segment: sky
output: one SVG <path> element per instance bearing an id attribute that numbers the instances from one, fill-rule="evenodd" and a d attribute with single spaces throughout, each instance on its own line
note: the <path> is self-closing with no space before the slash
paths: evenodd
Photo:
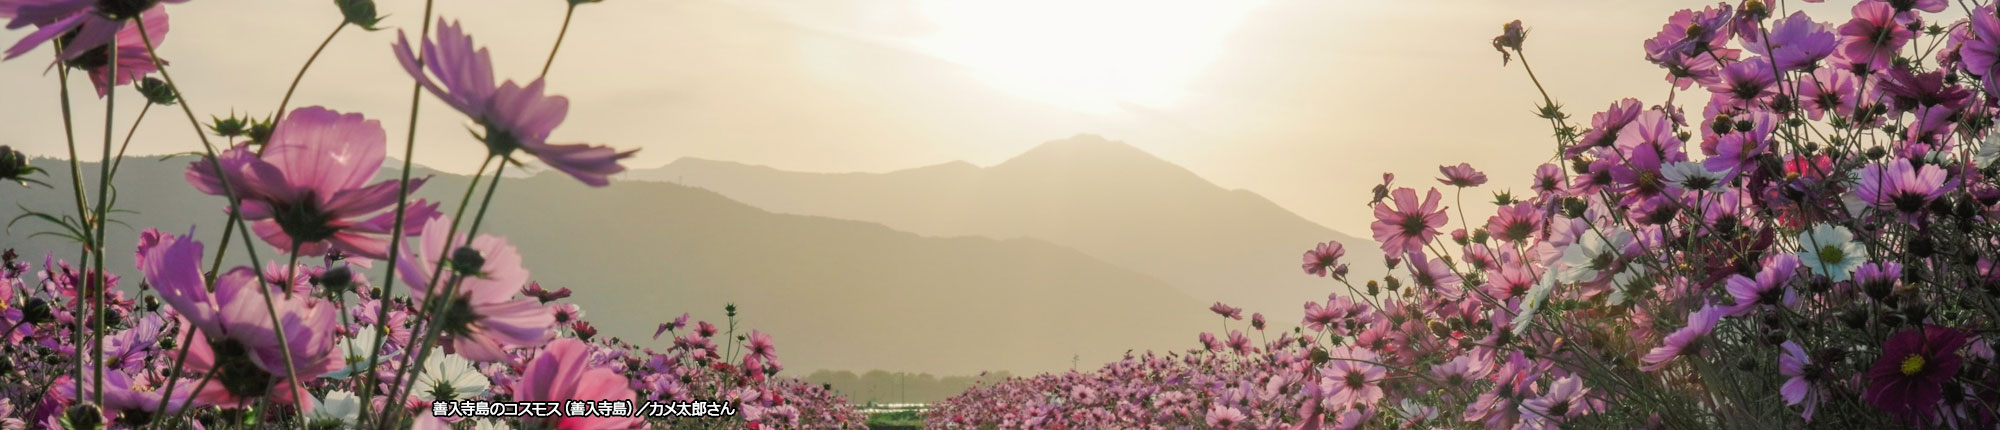
<path id="1" fill-rule="evenodd" d="M 1186 0 L 610 0 L 581 7 L 547 83 L 551 91 L 571 98 L 569 117 L 552 140 L 642 149 L 628 167 L 657 167 L 681 157 L 700 157 L 814 172 L 889 171 L 959 160 L 990 166 L 1049 140 L 1087 132 L 1130 143 L 1227 187 L 1252 190 L 1318 223 L 1366 237 L 1369 189 L 1388 171 L 1406 186 L 1432 187 L 1440 164 L 1472 163 L 1494 179 L 1488 188 L 1525 190 L 1530 171 L 1548 159 L 1551 132 L 1531 113 L 1540 97 L 1517 62 L 1505 67 L 1488 42 L 1506 21 L 1522 18 L 1530 29 L 1527 54 L 1550 92 L 1579 122 L 1621 97 L 1658 105 L 1669 93 L 1661 70 L 1643 60 L 1640 48 L 1674 10 L 1704 6 L 1699 1 L 1417 0 Z M 329 1 L 197 0 L 169 7 L 174 27 L 160 50 L 198 115 L 270 114 L 300 65 L 341 18 Z M 400 28 L 415 33 L 423 12 L 420 0 L 378 0 L 388 29 L 371 33 L 350 28 L 339 34 L 302 82 L 292 106 L 321 105 L 382 120 L 398 155 L 408 126 L 410 83 L 389 49 Z M 538 71 L 561 24 L 565 1 L 555 0 L 437 0 L 437 15 L 458 22 L 493 54 L 501 79 L 527 80 Z M 55 74 L 46 72 L 48 50 L 0 63 L 0 141 L 39 156 L 64 152 Z M 416 162 L 449 171 L 470 172 L 485 150 L 465 134 L 466 119 L 427 96 L 420 114 Z M 138 128 L 131 154 L 167 154 L 199 149 L 180 111 L 155 109 Z M 94 160 L 103 142 L 103 105 L 81 90 L 75 112 L 80 156 Z M 118 102 L 114 121 L 120 135 L 140 109 L 130 92 Z M 1485 212 L 1486 190 L 1464 196 L 1468 213 Z M 1707 97 L 1681 93 L 1681 104 L 1697 106 Z M 0 40 L 11 44 L 27 32 L 0 31 Z"/>

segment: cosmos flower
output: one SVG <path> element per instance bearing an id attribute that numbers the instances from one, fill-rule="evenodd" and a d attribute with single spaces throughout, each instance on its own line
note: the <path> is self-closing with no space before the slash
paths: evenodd
<path id="1" fill-rule="evenodd" d="M 544 163 L 589 185 L 601 187 L 609 184 L 609 176 L 626 170 L 618 161 L 631 157 L 638 150 L 618 151 L 606 146 L 593 146 L 586 144 L 553 144 L 548 142 L 549 135 L 566 117 L 569 101 L 562 96 L 544 95 L 544 80 L 539 78 L 523 86 L 511 80 L 496 85 L 490 53 L 482 47 L 475 50 L 472 38 L 458 25 L 439 18 L 436 40 L 427 38 L 423 40 L 421 65 L 406 36 L 400 32 L 394 51 L 405 70 L 431 93 L 459 111 L 471 117 L 485 128 L 482 137 L 492 156 L 507 157 L 517 150 L 533 155 Z"/>
<path id="2" fill-rule="evenodd" d="M 1864 263 L 1866 251 L 1863 245 L 1854 241 L 1854 235 L 1844 227 L 1828 224 L 1819 224 L 1797 236 L 1797 242 L 1802 250 L 1798 255 L 1801 265 L 1808 270 L 1827 277 L 1836 282 L 1850 280 L 1855 269 Z"/>
<path id="3" fill-rule="evenodd" d="M 9 30 L 35 25 L 37 29 L 5 51 L 5 59 L 12 59 L 31 51 L 50 40 L 63 39 L 64 47 L 57 57 L 64 60 L 73 60 L 97 50 L 106 46 L 114 34 L 119 36 L 122 56 L 124 37 L 135 37 L 136 33 L 126 34 L 121 32 L 129 20 L 143 16 L 150 28 L 154 24 L 153 15 L 162 3 L 184 3 L 188 0 L 85 1 L 69 0 L 12 0 L 0 3 L 0 17 L 11 18 L 6 25 Z M 164 13 L 160 12 L 158 16 L 164 20 Z M 161 40 L 156 38 L 153 42 L 157 45 Z M 164 34 L 164 26 L 158 34 Z"/>
<path id="4" fill-rule="evenodd" d="M 386 259 L 395 217 L 390 209 L 398 200 L 399 182 L 385 181 L 367 185 L 383 165 L 387 138 L 379 122 L 356 114 L 345 114 L 319 107 L 296 108 L 282 121 L 260 154 L 247 144 L 240 144 L 219 155 L 223 177 L 216 177 L 214 164 L 208 159 L 191 163 L 185 173 L 186 179 L 203 193 L 225 196 L 224 177 L 241 201 L 242 219 L 253 221 L 252 230 L 270 244 L 284 251 L 296 247 L 301 255 L 322 255 L 335 250 L 367 258 Z M 436 205 L 419 200 L 410 206 L 404 220 L 423 220 L 435 213 Z M 424 182 L 418 178 L 409 184 L 413 192 Z"/>
<path id="5" fill-rule="evenodd" d="M 1740 32 L 1744 48 L 1756 54 L 1772 58 L 1779 71 L 1788 72 L 1810 68 L 1813 64 L 1831 55 L 1836 47 L 1838 40 L 1833 33 L 1831 25 L 1814 21 L 1800 10 L 1772 23 L 1767 31 L 1770 38 L 1764 38 L 1764 32 Z"/>
<path id="6" fill-rule="evenodd" d="M 305 413 L 312 409 L 301 381 L 287 379 L 288 370 L 309 379 L 338 369 L 344 365 L 341 354 L 335 353 L 333 327 L 337 327 L 337 306 L 306 294 L 287 298 L 261 285 L 257 276 L 250 268 L 239 267 L 217 277 L 214 293 L 207 290 L 201 270 L 202 244 L 190 238 L 161 235 L 139 266 L 149 284 L 159 291 L 161 299 L 178 312 L 186 325 L 196 329 L 185 366 L 188 371 L 213 373 L 217 379 L 195 395 L 199 403 L 229 406 L 265 396 L 279 403 L 295 404 Z M 273 326 L 273 316 L 265 308 L 265 294 L 283 325 Z M 282 329 L 287 343 L 281 347 L 276 336 Z"/>
<path id="7" fill-rule="evenodd" d="M 1781 389 L 1780 394 L 1788 405 L 1803 405 L 1803 418 L 1810 423 L 1819 403 L 1823 403 L 1825 392 L 1817 383 L 1827 377 L 1827 370 L 1822 366 L 1813 363 L 1802 347 L 1791 341 L 1787 341 L 1782 344 L 1779 359 L 1780 374 L 1787 378 Z"/>
<path id="8" fill-rule="evenodd" d="M 591 361 L 592 347 L 578 340 L 565 338 L 552 341 L 527 364 L 511 390 L 514 401 L 549 401 L 588 400 L 592 401 L 635 400 L 637 396 L 629 387 L 627 379 L 614 370 L 593 365 Z M 611 429 L 648 428 L 643 417 L 624 417 L 612 416 L 566 417 L 540 418 L 545 428 L 568 429 Z"/>
<path id="9" fill-rule="evenodd" d="M 1971 31 L 1977 36 L 1963 45 L 1958 52 L 1961 57 L 1958 64 L 1965 71 L 1977 76 L 1985 77 L 1993 75 L 1993 69 L 2000 64 L 2000 15 L 1996 15 L 1995 5 L 1987 5 L 1974 10 L 1970 22 Z"/>
<path id="10" fill-rule="evenodd" d="M 1682 356 L 1698 354 L 1705 337 L 1709 335 L 1725 312 L 1723 308 L 1710 304 L 1705 304 L 1702 308 L 1689 314 L 1686 326 L 1669 334 L 1664 340 L 1664 345 L 1654 348 L 1641 358 L 1643 364 L 1640 369 L 1650 372 L 1656 372 L 1664 369 L 1675 359 Z"/>
<path id="11" fill-rule="evenodd" d="M 1337 388 L 1325 401 L 1325 406 L 1331 408 L 1343 408 L 1353 405 L 1374 405 L 1384 397 L 1384 392 L 1380 384 L 1386 373 L 1386 369 L 1377 363 L 1380 359 L 1375 352 L 1356 346 L 1345 346 L 1330 352 L 1331 359 L 1320 369 L 1323 380 L 1333 383 Z"/>
<path id="12" fill-rule="evenodd" d="M 1782 307 L 1789 308 L 1797 305 L 1798 299 L 1796 291 L 1787 285 L 1797 271 L 1799 264 L 1797 257 L 1789 254 L 1781 254 L 1771 258 L 1753 279 L 1742 275 L 1733 275 L 1727 282 L 1727 291 L 1735 300 L 1735 305 L 1730 307 L 1726 314 L 1730 316 L 1745 316 L 1755 310 L 1766 307 Z"/>
<path id="13" fill-rule="evenodd" d="M 1206 416 L 1205 421 L 1210 429 L 1233 429 L 1240 425 L 1245 424 L 1248 418 L 1245 414 L 1233 407 L 1226 407 L 1219 404 L 1212 405 Z"/>
<path id="14" fill-rule="evenodd" d="M 1468 162 L 1455 166 L 1440 166 L 1439 171 L 1445 176 L 1437 179 L 1441 183 L 1462 188 L 1467 187 L 1473 187 L 1485 184 L 1487 180 L 1486 175 L 1470 166 Z"/>
<path id="15" fill-rule="evenodd" d="M 1895 10 L 1888 3 L 1864 1 L 1856 4 L 1852 9 L 1853 19 L 1839 27 L 1840 46 L 1837 51 L 1857 67 L 1865 66 L 1870 71 L 1887 71 L 1898 49 L 1915 37 L 1914 33 L 1903 25 L 1895 21 Z"/>
<path id="16" fill-rule="evenodd" d="M 1242 308 L 1232 307 L 1221 302 L 1217 302 L 1208 309 L 1213 313 L 1226 318 L 1230 318 L 1238 320 L 1242 319 Z"/>
<path id="17" fill-rule="evenodd" d="M 1669 164 L 1660 171 L 1665 183 L 1672 187 L 1688 191 L 1696 191 L 1711 192 L 1720 191 L 1725 185 L 1723 174 L 1710 170 L 1702 163 L 1687 161 L 1682 161 Z"/>
<path id="18" fill-rule="evenodd" d="M 767 360 L 775 358 L 775 347 L 770 334 L 753 329 L 748 337 L 747 344 L 747 348 L 751 356 Z"/>
<path id="19" fill-rule="evenodd" d="M 1441 193 L 1431 188 L 1423 201 L 1418 201 L 1414 190 L 1407 188 L 1398 188 L 1392 193 L 1394 205 L 1377 205 L 1373 208 L 1376 220 L 1372 225 L 1373 238 L 1382 244 L 1382 248 L 1386 254 L 1399 254 L 1422 250 L 1423 246 L 1436 236 L 1439 228 L 1448 223 L 1448 217 L 1440 205 Z"/>
<path id="20" fill-rule="evenodd" d="M 1895 211 L 1903 220 L 1912 221 L 1922 218 L 1930 203 L 1953 189 L 1947 178 L 1947 172 L 1935 165 L 1927 164 L 1920 168 L 1913 168 L 1909 160 L 1900 158 L 1888 163 L 1872 163 L 1862 168 L 1855 187 L 1855 194 L 1864 201 L 1877 207 Z"/>
<path id="21" fill-rule="evenodd" d="M 1867 386 L 1862 394 L 1863 400 L 1908 422 L 1931 414 L 1934 405 L 1942 400 L 1943 384 L 1955 376 L 1964 360 L 1957 351 L 1968 344 L 1968 336 L 1964 331 L 1933 325 L 1927 325 L 1894 334 L 1883 346 L 1883 352 L 1865 374 Z"/>
<path id="22" fill-rule="evenodd" d="M 433 351 L 415 378 L 415 386 L 411 389 L 428 399 L 441 400 L 466 400 L 478 398 L 486 392 L 489 385 L 487 378 L 478 370 L 472 362 L 461 356 L 444 354 Z"/>
<path id="23" fill-rule="evenodd" d="M 1307 274 L 1323 277 L 1332 276 L 1336 279 L 1344 279 L 1348 271 L 1348 265 L 1340 262 L 1345 253 L 1344 246 L 1337 241 L 1329 241 L 1317 245 L 1315 248 L 1304 253 L 1302 267 Z"/>
<path id="24" fill-rule="evenodd" d="M 1869 99 L 1865 96 L 1856 97 L 1854 93 L 1857 89 L 1858 78 L 1849 70 L 1834 68 L 1822 68 L 1811 73 L 1799 85 L 1799 96 L 1804 103 L 1809 118 L 1813 120 L 1821 120 L 1829 114 L 1844 117 L 1852 115 L 1859 100 Z"/>
<path id="25" fill-rule="evenodd" d="M 1707 87 L 1714 95 L 1716 102 L 1738 107 L 1746 108 L 1760 106 L 1762 101 L 1777 93 L 1777 74 L 1773 71 L 1769 61 L 1762 57 L 1757 57 L 1733 63 L 1723 67 L 1719 83 Z"/>
<path id="26" fill-rule="evenodd" d="M 400 260 L 399 274 L 410 287 L 413 298 L 422 304 L 433 294 L 449 290 L 448 282 L 429 282 L 441 259 L 447 266 L 446 279 L 458 279 L 459 285 L 443 319 L 441 343 L 447 351 L 477 362 L 512 361 L 509 349 L 542 345 L 553 336 L 554 316 L 550 309 L 534 298 L 519 295 L 529 276 L 517 251 L 503 238 L 482 234 L 467 243 L 461 233 L 450 242 L 459 247 L 448 253 L 443 249 L 451 228 L 450 221 L 441 216 L 425 224 L 416 248 L 406 250 L 408 257 Z"/>
<path id="27" fill-rule="evenodd" d="M 1591 406 L 1584 401 L 1589 392 L 1583 385 L 1582 379 L 1574 375 L 1562 377 L 1551 383 L 1547 392 L 1540 396 L 1523 401 L 1521 405 L 1522 416 L 1528 420 L 1524 427 L 1554 429 L 1561 423 L 1589 412 Z"/>

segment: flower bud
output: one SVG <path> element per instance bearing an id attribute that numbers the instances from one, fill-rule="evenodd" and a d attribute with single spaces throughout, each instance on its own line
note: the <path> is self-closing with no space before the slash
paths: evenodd
<path id="1" fill-rule="evenodd" d="M 103 410 L 94 404 L 86 402 L 72 406 L 66 410 L 63 416 L 63 422 L 67 430 L 98 430 L 104 428 Z"/>
<path id="2" fill-rule="evenodd" d="M 327 270 L 318 277 L 318 282 L 321 287 L 338 294 L 344 293 L 349 291 L 353 288 L 354 275 L 351 269 L 346 266 L 338 266 Z"/>
<path id="3" fill-rule="evenodd" d="M 383 17 L 377 15 L 377 10 L 373 0 L 335 0 L 335 4 L 339 7 L 346 22 L 369 31 L 374 31 L 379 29 L 377 25 Z"/>
<path id="4" fill-rule="evenodd" d="M 136 89 L 152 104 L 164 106 L 172 106 L 179 102 L 178 95 L 173 88 L 158 78 L 147 77 L 136 85 Z"/>

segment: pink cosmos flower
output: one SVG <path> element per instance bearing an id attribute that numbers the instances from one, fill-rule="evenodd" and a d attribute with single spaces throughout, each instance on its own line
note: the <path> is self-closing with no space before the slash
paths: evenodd
<path id="1" fill-rule="evenodd" d="M 1862 168 L 1861 176 L 1855 187 L 1857 197 L 1880 208 L 1894 210 L 1907 221 L 1922 217 L 1929 204 L 1952 189 L 1948 183 L 1946 171 L 1934 165 L 1927 164 L 1920 168 L 1914 168 L 1908 159 L 1897 159 L 1888 163 L 1873 163 Z"/>
<path id="2" fill-rule="evenodd" d="M 1830 55 L 1836 47 L 1837 39 L 1831 30 L 1831 25 L 1814 21 L 1802 11 L 1793 13 L 1785 18 L 1773 22 L 1768 30 L 1769 38 L 1764 37 L 1764 32 L 1743 32 L 1738 35 L 1744 40 L 1743 46 L 1751 52 L 1772 58 L 1778 70 L 1786 72 L 1805 69 Z"/>
<path id="3" fill-rule="evenodd" d="M 1786 341 L 1781 346 L 1779 361 L 1780 373 L 1788 378 L 1781 388 L 1781 395 L 1788 405 L 1803 405 L 1803 418 L 1810 422 L 1819 404 L 1823 402 L 1824 392 L 1817 383 L 1827 377 L 1826 369 L 1812 362 L 1802 347 L 1791 341 Z"/>
<path id="4" fill-rule="evenodd" d="M 117 28 L 114 58 L 105 58 L 113 51 L 107 48 L 111 40 L 98 40 L 96 46 L 76 51 L 76 55 L 62 57 L 58 62 L 61 66 L 73 67 L 86 71 L 99 98 L 105 97 L 111 87 L 141 80 L 145 75 L 158 71 L 147 50 L 137 25 L 126 25 L 119 23 L 99 23 L 92 31 L 103 31 L 107 28 Z M 170 25 L 164 7 L 151 7 L 139 15 L 147 30 L 144 36 L 150 38 L 156 46 L 164 43 Z M 15 15 L 17 20 L 30 17 L 31 13 L 17 14 L 9 11 L 19 10 L 23 11 L 46 10 L 50 5 L 30 5 L 33 1 L 18 3 L 0 2 L 0 17 Z M 71 38 L 66 43 L 74 43 L 82 37 L 76 28 L 59 38 Z M 117 76 L 113 77 L 108 67 L 113 59 L 117 62 Z M 66 20 L 33 23 L 45 27 Z M 32 41 L 35 36 L 31 35 L 24 43 Z M 8 59 L 14 56 L 11 49 Z M 34 49 L 29 47 L 21 52 Z M 80 2 L 69 3 L 88 4 Z"/>
<path id="5" fill-rule="evenodd" d="M 1248 417 L 1242 412 L 1232 407 L 1226 407 L 1219 405 L 1212 405 L 1206 416 L 1205 420 L 1209 428 L 1214 429 L 1232 429 L 1244 424 Z"/>
<path id="6" fill-rule="evenodd" d="M 522 87 L 511 80 L 496 85 L 490 55 L 485 48 L 475 49 L 470 35 L 464 33 L 460 26 L 440 18 L 436 40 L 424 39 L 422 49 L 424 61 L 420 64 L 406 36 L 399 32 L 395 53 L 406 71 L 431 93 L 484 126 L 484 140 L 492 155 L 506 157 L 518 149 L 536 157 L 548 165 L 592 186 L 608 186 L 608 176 L 624 171 L 619 161 L 634 155 L 637 150 L 618 151 L 606 146 L 593 146 L 586 144 L 553 144 L 548 142 L 549 135 L 566 118 L 568 103 L 566 97 L 543 94 L 544 80 L 539 78 Z"/>
<path id="7" fill-rule="evenodd" d="M 1439 170 L 1445 176 L 1437 179 L 1441 184 L 1459 187 L 1473 187 L 1485 184 L 1488 180 L 1486 175 L 1470 166 L 1468 162 L 1455 166 L 1440 166 Z"/>
<path id="8" fill-rule="evenodd" d="M 1642 358 L 1642 369 L 1651 372 L 1660 371 L 1675 359 L 1683 355 L 1692 355 L 1698 353 L 1703 340 L 1714 328 L 1724 313 L 1724 309 L 1713 304 L 1707 304 L 1698 310 L 1690 314 L 1686 326 L 1668 335 L 1664 340 L 1664 345 L 1653 349 Z"/>
<path id="9" fill-rule="evenodd" d="M 1851 71 L 1835 68 L 1823 68 L 1812 72 L 1800 85 L 1800 97 L 1804 102 L 1809 118 L 1815 120 L 1822 120 L 1828 113 L 1844 117 L 1852 115 L 1858 101 L 1872 98 L 1865 96 L 1857 97 L 1854 95 L 1858 79 Z"/>
<path id="10" fill-rule="evenodd" d="M 160 3 L 184 3 L 188 0 L 93 1 L 71 0 L 0 0 L 0 17 L 12 18 L 6 25 L 6 29 L 16 29 L 35 24 L 39 28 L 6 50 L 4 59 L 13 59 L 57 38 L 66 38 L 64 49 L 57 57 L 63 60 L 73 60 L 106 46 L 115 34 L 119 36 L 122 57 L 125 37 L 136 37 L 136 33 L 125 34 L 121 32 L 129 19 L 144 16 L 151 31 L 154 23 L 152 13 L 161 8 Z M 163 25 L 158 32 L 148 35 L 163 35 Z M 160 43 L 161 39 L 155 38 L 154 44 Z M 162 11 L 159 19 L 165 19 Z"/>
<path id="11" fill-rule="evenodd" d="M 535 298 L 518 295 L 529 276 L 517 251 L 503 238 L 487 235 L 477 236 L 467 246 L 462 233 L 450 241 L 460 247 L 448 253 L 444 249 L 447 236 L 451 233 L 451 222 L 441 216 L 424 225 L 417 248 L 405 250 L 409 257 L 399 260 L 399 273 L 410 286 L 412 297 L 422 304 L 433 293 L 432 287 L 441 292 L 449 288 L 445 279 L 433 284 L 430 279 L 441 259 L 446 266 L 445 276 L 459 279 L 459 287 L 445 316 L 442 342 L 446 350 L 477 362 L 512 361 L 508 349 L 543 345 L 553 336 L 554 313 Z"/>
<path id="12" fill-rule="evenodd" d="M 511 390 L 516 401 L 556 401 L 580 400 L 601 401 L 636 400 L 636 395 L 629 386 L 626 378 L 614 370 L 592 365 L 592 347 L 578 340 L 565 338 L 552 341 L 527 364 Z M 643 429 L 649 427 L 642 417 L 597 416 L 567 417 L 541 418 L 540 428 L 567 430 L 596 429 Z"/>
<path id="13" fill-rule="evenodd" d="M 767 360 L 774 359 L 775 347 L 770 334 L 753 329 L 748 337 L 747 347 L 751 356 Z"/>
<path id="14" fill-rule="evenodd" d="M 1221 302 L 1217 302 L 1208 309 L 1217 315 L 1238 320 L 1242 320 L 1241 308 L 1229 306 Z"/>
<path id="15" fill-rule="evenodd" d="M 1415 285 L 1431 292 L 1446 301 L 1455 301 L 1464 298 L 1463 279 L 1454 272 L 1448 263 L 1441 259 L 1431 259 L 1422 251 L 1410 253 L 1408 257 L 1410 274 Z"/>
<path id="16" fill-rule="evenodd" d="M 1839 28 L 1840 44 L 1838 51 L 1857 68 L 1864 66 L 1871 71 L 1887 71 L 1898 49 L 1915 37 L 1913 32 L 1895 20 L 1896 12 L 1888 3 L 1863 1 L 1852 7 L 1853 19 Z"/>
<path id="17" fill-rule="evenodd" d="M 1762 101 L 1777 94 L 1777 75 L 1766 58 L 1757 57 L 1737 62 L 1724 67 L 1720 76 L 1720 82 L 1708 87 L 1715 97 L 1717 103 L 1746 108 L 1760 106 Z"/>
<path id="18" fill-rule="evenodd" d="M 1486 228 L 1494 237 L 1506 242 L 1524 244 L 1541 228 L 1541 218 L 1536 207 L 1529 203 L 1524 202 L 1498 208 L 1495 215 L 1489 218 Z"/>
<path id="19" fill-rule="evenodd" d="M 319 107 L 298 108 L 285 117 L 260 155 L 247 144 L 239 144 L 219 156 L 223 174 L 241 201 L 243 219 L 253 221 L 252 230 L 270 244 L 284 251 L 296 247 L 301 255 L 322 255 L 335 250 L 366 258 L 385 259 L 390 242 L 388 235 L 396 222 L 393 211 L 386 211 L 397 202 L 399 184 L 393 180 L 367 185 L 383 164 L 387 140 L 380 123 L 357 114 L 345 114 Z M 210 195 L 227 195 L 210 159 L 191 162 L 184 176 L 199 190 Z M 408 209 L 405 220 L 423 220 L 435 213 L 436 205 L 419 200 Z M 412 192 L 424 182 L 420 179 L 411 181 Z"/>
<path id="20" fill-rule="evenodd" d="M 1336 241 L 1329 241 L 1317 245 L 1315 249 L 1309 250 L 1304 253 L 1302 267 L 1307 274 L 1325 277 L 1330 274 L 1336 279 L 1344 279 L 1348 271 L 1348 266 L 1339 260 L 1345 255 L 1344 246 Z"/>
<path id="21" fill-rule="evenodd" d="M 1961 57 L 1958 65 L 1965 71 L 1977 76 L 1985 77 L 1992 76 L 1994 67 L 2000 64 L 2000 15 L 1996 15 L 1995 6 L 1989 5 L 1974 10 L 1970 23 L 1971 29 L 1976 38 L 1963 44 L 1958 52 Z"/>
<path id="22" fill-rule="evenodd" d="M 1551 163 L 1546 163 L 1538 167 L 1534 175 L 1534 181 L 1532 188 L 1537 194 L 1537 201 L 1543 201 L 1555 197 L 1566 191 L 1566 187 L 1564 183 L 1564 173 L 1561 166 Z"/>
<path id="23" fill-rule="evenodd" d="M 202 243 L 189 238 L 161 235 L 139 266 L 149 284 L 157 289 L 163 301 L 179 312 L 185 326 L 198 330 L 190 343 L 186 370 L 214 374 L 215 380 L 194 396 L 198 403 L 229 406 L 264 397 L 308 411 L 312 408 L 302 382 L 342 368 L 342 355 L 334 353 L 338 306 L 308 295 L 286 297 L 261 285 L 255 272 L 241 266 L 217 277 L 214 293 L 208 292 L 201 269 Z M 268 293 L 282 326 L 275 326 L 263 300 Z M 282 329 L 289 348 L 281 347 L 275 335 Z M 287 380 L 288 366 L 301 380 Z M 289 353 L 290 365 L 283 358 Z"/>
<path id="24" fill-rule="evenodd" d="M 1379 357 L 1375 352 L 1355 346 L 1346 346 L 1330 351 L 1330 360 L 1320 369 L 1323 381 L 1334 384 L 1338 390 L 1326 398 L 1324 406 L 1333 409 L 1343 409 L 1355 405 L 1365 406 L 1377 404 L 1385 395 L 1380 383 L 1386 374 L 1386 368 L 1374 363 L 1379 361 Z"/>
<path id="25" fill-rule="evenodd" d="M 1525 400 L 1521 405 L 1522 415 L 1526 420 L 1523 427 L 1553 429 L 1558 428 L 1558 424 L 1587 413 L 1592 407 L 1584 400 L 1590 391 L 1582 385 L 1582 378 L 1572 375 L 1558 379 L 1551 384 L 1547 392 L 1538 397 Z"/>
<path id="26" fill-rule="evenodd" d="M 1386 254 L 1399 254 L 1422 250 L 1424 244 L 1432 240 L 1438 233 L 1438 228 L 1448 223 L 1448 217 L 1440 205 L 1441 193 L 1435 189 L 1430 190 L 1423 201 L 1418 201 L 1414 190 L 1407 188 L 1398 188 L 1392 193 L 1394 205 L 1377 205 L 1373 208 L 1376 221 L 1372 224 L 1373 238 L 1382 244 L 1382 248 Z"/>
<path id="27" fill-rule="evenodd" d="M 1955 377 L 1964 360 L 1957 351 L 1968 344 L 1968 335 L 1963 331 L 1935 325 L 1927 325 L 1893 335 L 1883 347 L 1883 352 L 1866 373 L 1867 386 L 1862 394 L 1863 400 L 1906 421 L 1918 419 L 1930 415 L 1934 406 L 1942 400 L 1943 384 Z"/>
<path id="28" fill-rule="evenodd" d="M 1746 316 L 1759 309 L 1769 307 L 1780 307 L 1789 308 L 1797 305 L 1798 299 L 1796 291 L 1787 286 L 1799 267 L 1799 261 L 1795 254 L 1779 254 L 1771 259 L 1754 279 L 1740 275 L 1734 275 L 1727 282 L 1727 291 L 1735 300 L 1735 305 L 1730 307 L 1726 313 L 1730 316 Z"/>
<path id="29" fill-rule="evenodd" d="M 1609 147 L 1614 143 L 1622 128 L 1636 118 L 1644 108 L 1642 103 L 1636 99 L 1626 98 L 1615 102 L 1605 111 L 1597 113 L 1592 116 L 1592 128 L 1586 132 L 1577 145 L 1569 148 L 1566 155 L 1573 157 L 1582 154 L 1585 150 L 1601 147 Z"/>

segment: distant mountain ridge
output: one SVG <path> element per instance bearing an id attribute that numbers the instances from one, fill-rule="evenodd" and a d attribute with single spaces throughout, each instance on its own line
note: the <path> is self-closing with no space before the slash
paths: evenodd
<path id="1" fill-rule="evenodd" d="M 1200 311 L 1205 305 L 1162 281 L 1038 239 L 929 238 L 866 222 L 769 213 L 707 190 L 662 183 L 620 182 L 606 188 L 591 189 L 560 173 L 546 172 L 503 182 L 482 232 L 502 235 L 519 248 L 534 278 L 551 288 L 570 287 L 577 293 L 573 299 L 602 333 L 644 345 L 668 345 L 650 338 L 655 325 L 686 312 L 719 324 L 726 302 L 742 308 L 741 330 L 758 329 L 775 336 L 779 358 L 799 376 L 816 369 L 855 370 L 880 369 L 962 375 L 991 370 L 1042 372 L 1069 368 L 1074 362 L 1101 363 L 1118 359 L 1128 348 L 1179 349 L 1195 346 L 1195 334 L 1215 323 Z M 119 207 L 140 212 L 119 217 L 131 226 L 181 233 L 195 225 L 195 235 L 213 250 L 222 228 L 224 199 L 198 194 L 181 178 L 188 159 L 164 162 L 133 157 L 118 170 Z M 74 205 L 66 185 L 68 165 L 54 159 L 36 160 L 57 188 L 0 188 L 0 216 L 11 218 L 20 213 L 15 204 L 61 214 Z M 59 258 L 74 258 L 75 246 L 49 237 L 28 237 L 51 227 L 24 221 L 0 235 L 0 248 L 16 248 L 33 262 L 50 250 Z M 130 249 L 138 231 L 116 225 L 110 229 L 108 267 L 125 276 L 128 291 L 137 285 Z M 468 177 L 418 169 L 418 176 L 432 176 L 417 196 L 454 204 Z M 247 264 L 238 242 L 231 254 L 238 264 Z M 260 255 L 270 262 L 278 253 L 260 244 Z M 361 272 L 378 283 L 381 266 Z M 84 164 L 84 177 L 95 178 L 96 164 Z"/>
<path id="2" fill-rule="evenodd" d="M 1336 283 L 1302 274 L 1299 255 L 1319 241 L 1336 240 L 1348 246 L 1348 258 L 1361 274 L 1380 271 L 1381 254 L 1368 240 L 1338 233 L 1305 219 L 1250 191 L 1221 188 L 1188 170 L 1127 144 L 1088 134 L 1044 143 L 1007 161 L 986 168 L 960 161 L 882 173 L 800 173 L 734 162 L 684 158 L 659 168 L 634 170 L 622 176 L 625 180 L 670 182 L 707 189 L 769 211 L 873 222 L 927 236 L 1030 237 L 1073 248 L 1108 262 L 1167 281 L 1200 301 L 1221 301 L 1295 321 L 1305 300 L 1324 299 Z"/>

